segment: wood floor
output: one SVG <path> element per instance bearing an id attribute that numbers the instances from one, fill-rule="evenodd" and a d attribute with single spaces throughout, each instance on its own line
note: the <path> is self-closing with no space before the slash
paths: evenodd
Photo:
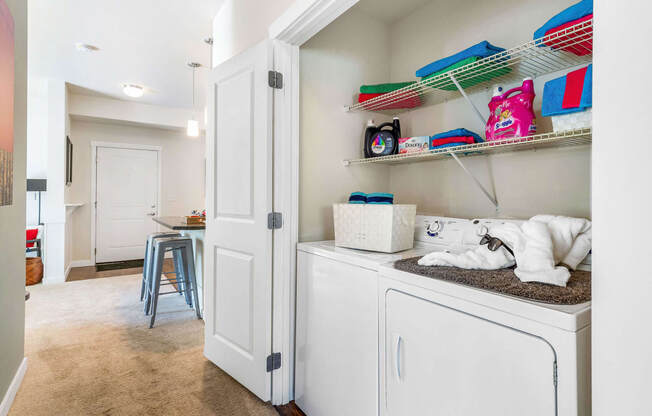
<path id="1" fill-rule="evenodd" d="M 278 411 L 281 416 L 306 416 L 296 405 L 294 401 L 293 401 L 289 403 L 289 404 L 281 406 L 275 406 L 276 410 Z"/>
<path id="2" fill-rule="evenodd" d="M 130 268 L 125 269 L 109 270 L 98 272 L 94 266 L 90 266 L 86 267 L 79 267 L 71 268 L 66 281 L 73 281 L 120 276 L 138 274 L 142 274 L 142 267 Z M 174 267 L 172 259 L 164 259 L 164 272 L 174 272 Z"/>

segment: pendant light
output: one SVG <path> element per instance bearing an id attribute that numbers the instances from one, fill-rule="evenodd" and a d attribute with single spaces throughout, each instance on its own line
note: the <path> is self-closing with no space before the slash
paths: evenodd
<path id="1" fill-rule="evenodd" d="M 187 64 L 192 70 L 192 108 L 193 114 L 192 118 L 188 120 L 187 125 L 187 136 L 192 137 L 199 137 L 199 124 L 194 114 L 195 106 L 195 73 L 196 69 L 202 65 L 195 62 L 191 62 Z"/>

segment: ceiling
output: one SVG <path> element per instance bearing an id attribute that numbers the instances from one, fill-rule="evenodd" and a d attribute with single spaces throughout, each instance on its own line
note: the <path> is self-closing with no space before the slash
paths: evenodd
<path id="1" fill-rule="evenodd" d="M 211 35 L 213 18 L 217 12 L 222 0 L 55 0 L 29 0 L 28 66 L 29 76 L 61 79 L 80 88 L 73 89 L 77 93 L 96 94 L 151 104 L 191 108 L 192 104 L 192 70 L 187 67 L 187 62 L 194 61 L 204 65 L 196 71 L 196 90 L 195 108 L 201 108 L 204 103 L 204 87 L 210 61 L 210 47 L 203 40 Z M 129 98 L 121 91 L 124 82 L 145 86 L 145 96 L 135 99 Z M 77 42 L 92 44 L 100 49 L 94 52 L 78 52 L 75 46 Z"/>
<path id="2" fill-rule="evenodd" d="M 421 6 L 431 2 L 433 0 L 360 0 L 355 7 L 360 10 L 373 17 L 387 23 L 393 23 L 400 19 L 409 15 Z"/>

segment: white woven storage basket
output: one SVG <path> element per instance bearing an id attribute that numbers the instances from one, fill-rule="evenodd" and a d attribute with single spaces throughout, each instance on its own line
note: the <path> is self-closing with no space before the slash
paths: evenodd
<path id="1" fill-rule="evenodd" d="M 335 246 L 382 252 L 392 253 L 412 248 L 414 241 L 414 228 L 416 212 L 416 205 L 344 204 L 333 204 L 335 239 Z"/>
<path id="2" fill-rule="evenodd" d="M 555 116 L 552 116 L 553 132 L 560 132 L 577 129 L 588 128 L 592 127 L 592 108 L 586 109 L 588 110 L 573 113 Z"/>

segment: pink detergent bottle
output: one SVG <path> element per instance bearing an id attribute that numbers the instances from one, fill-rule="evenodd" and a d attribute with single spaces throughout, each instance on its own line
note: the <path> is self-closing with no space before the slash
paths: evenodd
<path id="1" fill-rule="evenodd" d="M 487 141 L 492 141 L 505 139 L 515 137 L 521 137 L 531 135 L 536 133 L 536 124 L 535 115 L 533 109 L 533 103 L 535 95 L 533 82 L 531 78 L 525 78 L 523 82 L 522 86 L 511 89 L 500 95 L 500 88 L 496 88 L 493 97 L 488 105 L 490 110 L 490 116 L 487 122 L 485 133 Z"/>

